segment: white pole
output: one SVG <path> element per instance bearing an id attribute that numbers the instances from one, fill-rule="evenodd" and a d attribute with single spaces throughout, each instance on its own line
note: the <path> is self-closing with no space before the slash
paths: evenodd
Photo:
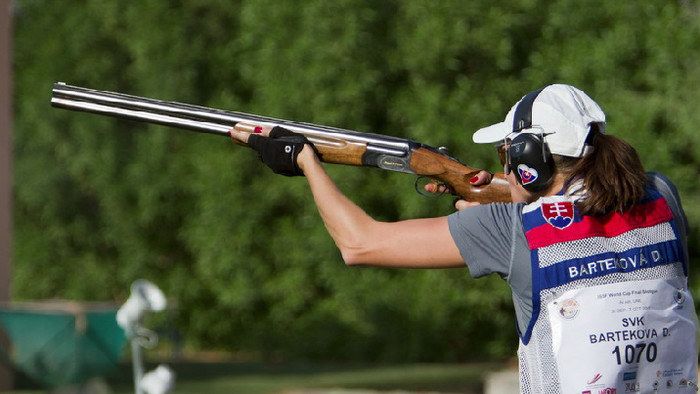
<path id="1" fill-rule="evenodd" d="M 131 339 L 132 357 L 133 371 L 134 385 L 134 389 L 136 394 L 144 394 L 140 387 L 140 382 L 142 378 L 144 373 L 144 369 L 142 355 L 141 347 L 138 336 L 133 336 Z"/>

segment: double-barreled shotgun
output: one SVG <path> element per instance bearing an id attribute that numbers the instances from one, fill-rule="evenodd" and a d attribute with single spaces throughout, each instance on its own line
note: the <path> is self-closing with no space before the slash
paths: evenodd
<path id="1" fill-rule="evenodd" d="M 52 92 L 51 104 L 55 107 L 144 122 L 154 124 L 229 137 L 231 128 L 244 131 L 253 131 L 257 127 L 269 127 L 280 126 L 305 136 L 313 143 L 323 162 L 359 166 L 376 167 L 386 170 L 407 173 L 430 178 L 447 186 L 451 192 L 468 200 L 485 203 L 510 201 L 510 193 L 503 174 L 495 174 L 490 184 L 479 186 L 471 185 L 469 181 L 480 171 L 463 164 L 447 154 L 445 148 L 436 148 L 411 140 L 377 134 L 359 132 L 326 126 L 280 119 L 257 115 L 142 97 L 115 92 L 103 91 L 68 85 L 64 83 L 55 83 Z"/>

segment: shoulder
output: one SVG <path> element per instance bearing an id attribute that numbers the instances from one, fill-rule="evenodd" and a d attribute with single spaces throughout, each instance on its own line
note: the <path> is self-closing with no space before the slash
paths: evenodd
<path id="1" fill-rule="evenodd" d="M 504 240 L 512 238 L 515 229 L 523 229 L 522 213 L 525 203 L 490 203 L 458 211 L 448 216 L 448 225 L 452 234 L 455 239 L 481 239 L 481 242 L 495 242 L 503 244 Z M 516 233 L 523 233 L 523 231 L 516 231 Z"/>
<path id="2" fill-rule="evenodd" d="M 657 172 L 647 172 L 647 175 L 649 183 L 653 188 L 657 190 L 665 197 L 671 197 L 680 201 L 677 189 L 674 183 L 664 174 Z"/>
<path id="3" fill-rule="evenodd" d="M 481 205 L 456 212 L 450 215 L 447 220 L 454 222 L 488 225 L 492 223 L 493 225 L 502 224 L 505 222 L 512 223 L 513 219 L 520 216 L 525 205 L 524 203 L 491 203 Z"/>
<path id="4" fill-rule="evenodd" d="M 517 242 L 518 246 L 524 243 L 520 238 L 524 239 L 521 214 L 524 204 L 502 203 L 490 203 L 458 211 L 448 216 L 448 222 L 450 233 L 462 256 L 467 263 L 470 272 L 473 277 L 479 277 L 496 272 L 505 279 L 509 276 L 513 245 Z"/>
<path id="5" fill-rule="evenodd" d="M 687 221 L 683 210 L 679 193 L 674 183 L 664 174 L 657 172 L 649 172 L 647 173 L 649 185 L 664 197 L 675 218 L 679 221 L 683 229 L 687 229 Z"/>

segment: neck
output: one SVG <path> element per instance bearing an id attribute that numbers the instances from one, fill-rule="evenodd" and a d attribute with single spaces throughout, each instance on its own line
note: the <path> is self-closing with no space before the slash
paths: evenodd
<path id="1" fill-rule="evenodd" d="M 559 193 L 563 188 L 566 181 L 566 177 L 560 174 L 556 174 L 551 184 L 548 188 L 541 192 L 536 193 L 530 192 L 526 192 L 527 194 L 524 199 L 527 203 L 531 203 L 542 197 L 555 195 Z"/>
<path id="2" fill-rule="evenodd" d="M 543 196 L 548 196 L 555 195 L 560 192 L 563 188 L 565 184 L 566 180 L 566 177 L 559 173 L 559 174 L 555 175 L 552 184 L 543 194 Z"/>

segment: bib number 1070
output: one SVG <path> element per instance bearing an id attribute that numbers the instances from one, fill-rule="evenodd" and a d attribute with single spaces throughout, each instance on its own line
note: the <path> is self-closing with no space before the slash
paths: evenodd
<path id="1" fill-rule="evenodd" d="M 652 342 L 648 344 L 644 343 L 639 343 L 636 345 L 627 345 L 621 349 L 620 346 L 615 346 L 612 352 L 616 357 L 617 364 L 621 365 L 623 362 L 627 364 L 639 363 L 643 359 L 650 363 L 656 360 L 658 351 L 656 343 Z"/>

